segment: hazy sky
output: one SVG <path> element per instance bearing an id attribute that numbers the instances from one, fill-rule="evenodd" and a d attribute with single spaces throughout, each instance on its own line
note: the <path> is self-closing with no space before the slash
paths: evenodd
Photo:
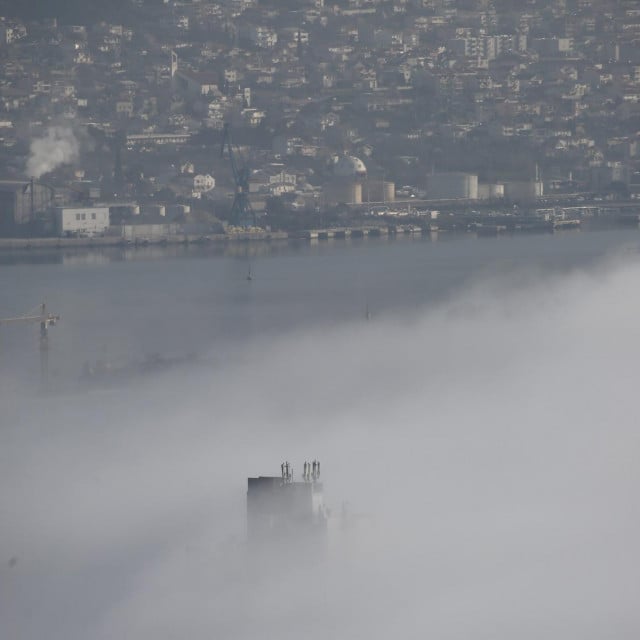
<path id="1" fill-rule="evenodd" d="M 27 640 L 202 638 L 431 638 L 457 640 L 637 638 L 640 632 L 639 518 L 637 510 L 639 438 L 637 392 L 640 263 L 631 258 L 590 271 L 537 280 L 484 282 L 435 308 L 296 333 L 256 351 L 255 346 L 232 366 L 179 371 L 140 382 L 129 392 L 100 391 L 27 399 L 0 391 L 4 417 L 0 434 L 0 617 L 3 637 Z M 344 501 L 353 515 L 350 528 L 332 530 L 327 558 L 319 565 L 285 552 L 262 564 L 248 556 L 244 545 L 246 476 L 277 474 L 281 460 L 290 459 L 299 474 L 304 459 L 322 460 L 326 502 L 337 516 Z"/>

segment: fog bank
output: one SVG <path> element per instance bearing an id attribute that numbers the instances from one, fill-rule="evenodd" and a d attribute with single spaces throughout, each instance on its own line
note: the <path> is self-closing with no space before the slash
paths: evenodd
<path id="1" fill-rule="evenodd" d="M 139 381 L 128 391 L 99 389 L 61 396 L 22 397 L 0 393 L 4 414 L 0 436 L 0 617 L 6 638 L 66 640 L 122 638 L 387 638 L 498 639 L 636 638 L 640 632 L 638 563 L 640 520 L 636 510 L 640 445 L 635 404 L 640 344 L 638 327 L 640 263 L 627 259 L 588 273 L 579 271 L 553 278 L 485 281 L 435 308 L 294 334 L 215 367 L 185 369 Z M 278 474 L 281 460 L 290 459 L 299 475 L 304 459 L 321 459 L 326 500 L 337 519 L 344 503 L 352 516 L 350 528 L 332 531 L 326 558 L 319 564 L 282 554 L 261 565 L 247 551 L 245 543 L 246 476 Z"/>

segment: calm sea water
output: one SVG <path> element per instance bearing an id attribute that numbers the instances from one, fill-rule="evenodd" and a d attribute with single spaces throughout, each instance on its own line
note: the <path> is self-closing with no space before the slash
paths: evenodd
<path id="1" fill-rule="evenodd" d="M 18 316 L 45 300 L 50 310 L 61 315 L 61 322 L 51 329 L 48 365 L 49 377 L 60 381 L 78 381 L 85 363 L 105 362 L 121 367 L 157 354 L 168 359 L 206 353 L 220 365 L 232 358 L 237 346 L 263 341 L 306 327 L 364 321 L 368 309 L 372 319 L 432 306 L 483 279 L 519 274 L 525 278 L 548 278 L 571 269 L 592 267 L 608 257 L 627 252 L 637 252 L 640 236 L 637 231 L 610 231 L 479 239 L 469 237 L 409 238 L 332 242 L 308 245 L 270 244 L 239 245 L 224 249 L 210 247 L 37 253 L 5 253 L 0 255 L 0 317 Z M 36 325 L 0 326 L 0 382 L 4 388 L 31 388 L 40 379 L 42 366 Z M 253 280 L 246 279 L 250 267 Z"/>

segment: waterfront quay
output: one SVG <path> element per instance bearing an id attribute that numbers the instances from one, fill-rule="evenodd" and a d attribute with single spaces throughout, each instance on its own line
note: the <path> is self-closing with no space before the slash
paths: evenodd
<path id="1" fill-rule="evenodd" d="M 0 250 L 59 249 L 83 248 L 165 246 L 237 243 L 261 241 L 324 241 L 332 239 L 351 239 L 406 235 L 428 235 L 443 232 L 473 233 L 480 237 L 504 234 L 533 232 L 544 233 L 570 229 L 612 227 L 637 227 L 640 221 L 640 204 L 636 202 L 579 203 L 575 202 L 562 204 L 539 203 L 537 207 L 519 211 L 493 210 L 483 207 L 476 210 L 467 205 L 454 208 L 450 202 L 441 202 L 438 209 L 422 206 L 420 202 L 407 203 L 405 207 L 387 208 L 383 211 L 367 210 L 357 206 L 351 209 L 352 223 L 334 227 L 287 230 L 272 230 L 255 227 L 247 229 L 232 226 L 223 232 L 206 234 L 163 233 L 127 236 L 111 234 L 89 237 L 38 237 L 0 238 Z"/>

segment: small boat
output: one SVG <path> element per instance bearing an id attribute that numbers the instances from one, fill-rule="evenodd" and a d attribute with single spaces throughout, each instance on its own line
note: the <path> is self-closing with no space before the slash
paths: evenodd
<path id="1" fill-rule="evenodd" d="M 248 271 L 246 278 L 247 281 L 251 281 L 253 279 L 252 276 L 251 270 L 251 266 L 249 264 Z"/>

